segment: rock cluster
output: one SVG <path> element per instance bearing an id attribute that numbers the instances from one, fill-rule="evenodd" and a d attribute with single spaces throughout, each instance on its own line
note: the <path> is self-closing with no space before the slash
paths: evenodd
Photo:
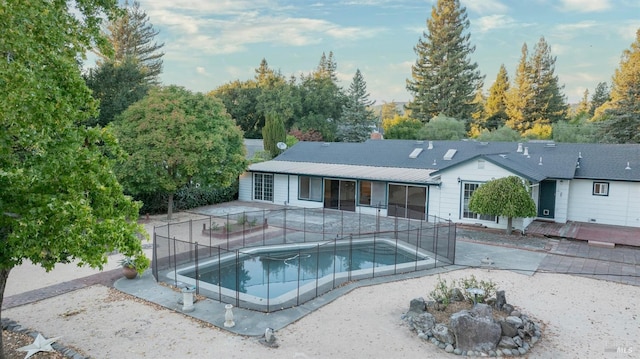
<path id="1" fill-rule="evenodd" d="M 429 312 L 429 308 L 437 308 L 437 303 L 427 302 L 422 298 L 411 299 L 409 311 L 402 316 L 412 330 L 416 332 L 421 339 L 427 340 L 447 352 L 460 355 L 500 357 L 507 356 L 521 356 L 527 354 L 542 335 L 540 326 L 528 316 L 522 313 L 506 302 L 504 291 L 499 291 L 497 296 L 498 300 L 487 301 L 492 304 L 475 304 L 471 310 L 463 310 L 452 314 L 449 319 L 449 323 L 437 323 L 435 317 Z M 499 310 L 509 314 L 504 319 L 496 320 L 493 314 L 493 310 Z"/>

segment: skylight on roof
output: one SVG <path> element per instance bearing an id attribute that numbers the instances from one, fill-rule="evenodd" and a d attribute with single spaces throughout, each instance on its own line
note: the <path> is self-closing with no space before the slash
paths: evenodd
<path id="1" fill-rule="evenodd" d="M 423 150 L 422 148 L 415 148 L 409 156 L 409 158 L 416 159 L 419 155 Z"/>
<path id="2" fill-rule="evenodd" d="M 453 158 L 457 151 L 456 149 L 449 149 L 445 154 L 443 157 L 443 160 L 451 160 Z"/>

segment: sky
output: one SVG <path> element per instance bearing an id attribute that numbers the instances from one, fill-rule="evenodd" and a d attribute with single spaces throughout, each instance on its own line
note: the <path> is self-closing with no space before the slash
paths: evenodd
<path id="1" fill-rule="evenodd" d="M 252 79 L 262 59 L 266 59 L 270 67 L 286 76 L 308 74 L 316 68 L 323 53 L 333 52 L 340 86 L 347 89 L 357 69 L 362 72 L 370 97 L 377 104 L 410 101 L 413 96 L 406 91 L 406 80 L 411 78 L 411 67 L 417 59 L 414 49 L 426 28 L 426 23 L 437 0 L 139 0 L 141 8 L 148 14 L 150 22 L 160 32 L 156 39 L 159 43 L 164 42 L 164 66 L 161 82 L 166 85 L 179 85 L 193 91 L 206 93 L 226 83 Z M 592 94 L 598 82 L 610 82 L 624 50 L 630 48 L 640 27 L 640 0 L 461 0 L 470 21 L 470 42 L 476 49 L 470 56 L 484 77 L 485 91 L 494 82 L 501 63 L 505 65 L 510 79 L 514 77 L 522 46 L 525 42 L 531 54 L 540 37 L 544 37 L 556 59 L 555 71 L 570 104 L 579 102 L 586 88 Z"/>

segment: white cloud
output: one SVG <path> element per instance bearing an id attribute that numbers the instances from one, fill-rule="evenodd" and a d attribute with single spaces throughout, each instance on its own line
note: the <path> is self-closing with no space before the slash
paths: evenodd
<path id="1" fill-rule="evenodd" d="M 208 74 L 205 68 L 200 66 L 197 66 L 196 69 L 196 73 L 200 74 L 201 75 L 208 75 Z"/>
<path id="2" fill-rule="evenodd" d="M 485 32 L 497 29 L 501 29 L 513 27 L 517 24 L 515 20 L 509 16 L 505 15 L 491 15 L 487 16 L 481 17 L 474 21 L 474 26 L 477 26 L 480 32 Z"/>
<path id="3" fill-rule="evenodd" d="M 606 10 L 612 7 L 610 0 L 560 0 L 561 3 L 561 7 L 564 11 L 571 12 L 575 11 L 580 12 L 596 12 Z"/>
<path id="4" fill-rule="evenodd" d="M 499 0 L 463 0 L 462 4 L 469 10 L 479 14 L 485 14 L 489 13 L 491 14 L 500 13 L 505 13 L 508 11 L 508 7 L 500 2 Z"/>

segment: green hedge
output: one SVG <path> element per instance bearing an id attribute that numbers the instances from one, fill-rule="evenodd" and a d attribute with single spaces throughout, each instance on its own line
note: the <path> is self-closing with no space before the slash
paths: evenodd
<path id="1" fill-rule="evenodd" d="M 232 185 L 226 188 L 216 189 L 209 187 L 186 186 L 178 190 L 174 196 L 174 211 L 180 211 L 208 205 L 232 201 L 238 199 L 238 181 Z M 168 193 L 147 193 L 133 196 L 134 199 L 143 203 L 143 205 L 140 210 L 140 214 L 158 214 L 167 213 L 168 197 Z"/>

